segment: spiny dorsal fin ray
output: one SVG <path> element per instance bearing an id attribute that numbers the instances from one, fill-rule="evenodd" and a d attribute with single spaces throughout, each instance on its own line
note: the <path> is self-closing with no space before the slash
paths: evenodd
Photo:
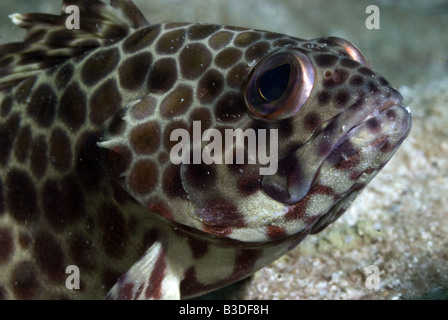
<path id="1" fill-rule="evenodd" d="M 44 69 L 55 65 L 67 59 L 89 51 L 95 48 L 121 40 L 132 30 L 150 24 L 131 0 L 112 0 L 110 6 L 98 0 L 63 0 L 61 15 L 44 14 L 40 13 L 18 14 L 9 15 L 13 22 L 20 27 L 28 30 L 23 42 L 11 43 L 0 46 L 0 90 L 6 90 L 26 78 L 39 73 Z M 68 29 L 66 22 L 72 12 L 66 13 L 66 7 L 73 4 L 79 8 L 79 29 Z"/>
<path id="2" fill-rule="evenodd" d="M 131 26 L 136 29 L 150 24 L 135 4 L 130 0 L 111 0 L 111 6 L 120 10 L 123 15 L 123 18 L 126 19 Z"/>

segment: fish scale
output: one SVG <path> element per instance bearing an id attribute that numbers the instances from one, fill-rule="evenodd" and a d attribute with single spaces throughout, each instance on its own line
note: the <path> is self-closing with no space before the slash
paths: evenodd
<path id="1" fill-rule="evenodd" d="M 0 45 L 0 297 L 7 299 L 37 299 L 46 298 L 173 299 L 194 297 L 243 279 L 295 247 L 309 234 L 320 232 L 342 215 L 367 184 L 385 165 L 409 133 L 412 117 L 404 107 L 401 95 L 380 75 L 374 72 L 359 50 L 348 41 L 334 37 L 306 40 L 266 31 L 212 24 L 184 23 L 150 24 L 131 1 L 113 1 L 108 5 L 100 1 L 63 1 L 62 15 L 28 14 L 11 16 L 14 23 L 28 30 L 24 42 Z M 200 137 L 206 131 L 225 137 L 226 130 L 254 130 L 258 142 L 266 132 L 266 141 L 272 142 L 270 156 L 277 150 L 276 172 L 266 175 L 259 174 L 266 163 L 174 163 L 170 153 L 178 142 L 170 138 L 175 129 L 182 129 L 193 137 L 198 122 Z M 65 9 L 69 4 L 79 6 L 82 29 L 67 30 Z M 79 270 L 80 289 L 68 289 L 66 267 L 75 265 Z M 242 144 L 231 144 L 221 155 L 233 161 L 241 147 L 247 161 L 250 153 Z M 203 152 L 208 140 L 201 139 L 198 151 Z"/>

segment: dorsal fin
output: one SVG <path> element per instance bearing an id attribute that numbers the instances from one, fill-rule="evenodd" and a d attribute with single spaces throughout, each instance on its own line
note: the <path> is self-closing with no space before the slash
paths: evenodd
<path id="1" fill-rule="evenodd" d="M 8 89 L 24 79 L 38 73 L 67 59 L 89 51 L 97 47 L 111 44 L 124 38 L 132 29 L 136 29 L 150 24 L 131 0 L 112 0 L 110 6 L 99 0 L 63 0 L 61 11 L 61 15 L 56 15 L 39 13 L 19 14 L 13 14 L 9 16 L 15 24 L 28 30 L 23 42 L 10 43 L 0 46 L 0 90 Z M 73 12 L 66 13 L 66 8 L 70 5 L 75 5 L 79 10 L 79 29 L 68 29 L 66 23 Z"/>

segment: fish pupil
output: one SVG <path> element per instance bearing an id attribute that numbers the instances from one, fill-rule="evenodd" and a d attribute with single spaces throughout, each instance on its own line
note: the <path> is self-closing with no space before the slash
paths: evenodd
<path id="1" fill-rule="evenodd" d="M 284 94 L 288 86 L 291 70 L 290 64 L 286 63 L 277 66 L 265 72 L 261 77 L 259 83 L 259 92 L 262 98 L 270 102 L 274 102 L 280 99 Z"/>

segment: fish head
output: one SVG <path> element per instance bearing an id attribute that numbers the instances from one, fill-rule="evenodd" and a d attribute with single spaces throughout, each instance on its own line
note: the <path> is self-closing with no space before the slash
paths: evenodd
<path id="1" fill-rule="evenodd" d="M 218 238 L 257 243 L 276 241 L 299 234 L 305 234 L 333 221 L 345 211 L 357 195 L 390 158 L 410 131 L 411 116 L 403 106 L 403 98 L 382 76 L 374 72 L 359 50 L 346 40 L 335 37 L 305 40 L 270 32 L 212 25 L 171 24 L 138 30 L 140 37 L 132 35 L 126 42 L 133 44 L 152 36 L 151 45 L 146 49 L 153 55 L 147 85 L 148 92 L 109 122 L 101 147 L 113 151 L 112 161 L 106 156 L 105 167 L 116 173 L 124 189 L 137 201 L 181 228 Z"/>
<path id="2" fill-rule="evenodd" d="M 403 103 L 403 97 L 379 74 L 373 71 L 367 60 L 356 46 L 341 38 L 329 37 L 301 42 L 300 46 L 289 46 L 275 50 L 257 63 L 252 71 L 244 88 L 247 107 L 255 118 L 269 123 L 278 122 L 292 128 L 292 134 L 281 139 L 277 172 L 262 178 L 262 189 L 265 194 L 286 206 L 285 217 L 292 221 L 301 220 L 313 225 L 312 231 L 317 232 L 338 218 L 348 207 L 356 196 L 389 160 L 410 132 L 412 120 L 410 113 Z M 304 227 L 298 222 L 298 228 L 293 228 L 296 232 Z"/>

